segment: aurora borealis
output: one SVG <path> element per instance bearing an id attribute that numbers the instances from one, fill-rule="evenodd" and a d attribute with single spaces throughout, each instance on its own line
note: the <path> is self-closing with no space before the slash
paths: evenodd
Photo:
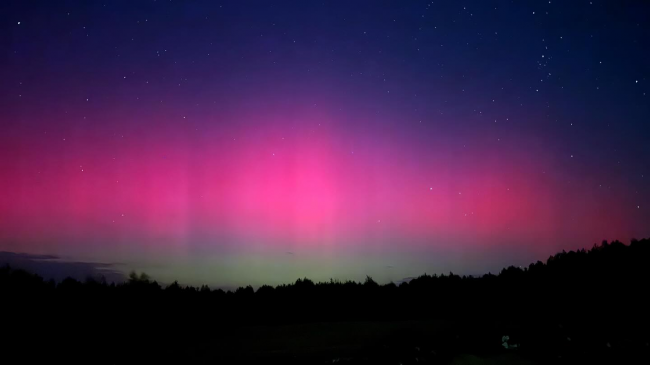
<path id="1" fill-rule="evenodd" d="M 561 250 L 587 247 L 602 240 L 650 237 L 650 143 L 650 103 L 647 95 L 650 58 L 649 5 L 644 2 L 586 1 L 283 1 L 4 1 L 0 6 L 0 251 L 59 256 L 70 261 L 113 263 L 121 270 L 144 270 L 159 281 L 222 286 L 278 284 L 306 276 L 314 280 L 375 278 L 378 282 L 397 281 L 426 272 L 482 273 L 509 265 L 525 265 Z"/>

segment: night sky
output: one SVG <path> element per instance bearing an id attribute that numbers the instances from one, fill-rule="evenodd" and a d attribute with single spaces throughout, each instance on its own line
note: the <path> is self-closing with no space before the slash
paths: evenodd
<path id="1" fill-rule="evenodd" d="M 650 237 L 650 4 L 646 1 L 487 1 L 153 1 L 4 1 L 0 5 L 0 250 L 113 266 L 123 271 L 143 270 L 159 281 L 222 286 L 281 284 L 306 276 L 314 280 L 373 278 L 381 283 L 429 273 L 482 274 L 509 265 L 525 265 L 559 251 L 587 247 L 604 240 Z"/>

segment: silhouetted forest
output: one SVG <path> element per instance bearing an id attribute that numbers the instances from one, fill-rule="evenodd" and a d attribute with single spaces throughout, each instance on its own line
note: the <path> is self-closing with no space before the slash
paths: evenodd
<path id="1" fill-rule="evenodd" d="M 161 362 L 238 363 L 253 361 L 268 363 L 440 363 L 459 362 L 458 355 L 497 356 L 516 354 L 517 358 L 535 363 L 620 363 L 649 359 L 650 267 L 650 240 L 644 239 L 627 245 L 617 241 L 598 245 L 589 250 L 563 252 L 524 267 L 507 267 L 499 273 L 475 277 L 450 274 L 424 275 L 405 283 L 380 285 L 368 276 L 364 282 L 334 281 L 315 283 L 305 278 L 288 285 L 237 288 L 234 292 L 173 284 L 164 287 L 144 274 L 132 273 L 125 283 L 108 283 L 103 280 L 89 279 L 83 282 L 68 278 L 59 284 L 11 267 L 0 268 L 0 293 L 2 300 L 2 356 L 31 364 L 36 360 L 101 363 L 157 363 Z"/>

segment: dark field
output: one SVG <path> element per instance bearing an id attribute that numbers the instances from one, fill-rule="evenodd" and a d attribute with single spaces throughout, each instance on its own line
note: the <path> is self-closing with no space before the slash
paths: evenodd
<path id="1" fill-rule="evenodd" d="M 616 363 L 620 361 L 650 360 L 650 349 L 646 343 L 637 342 L 614 335 L 609 341 L 579 329 L 565 330 L 561 324 L 556 325 L 557 331 L 551 332 L 551 328 L 538 327 L 539 333 L 526 333 L 514 326 L 499 322 L 483 323 L 454 323 L 442 320 L 429 321 L 320 323 L 280 326 L 257 326 L 238 329 L 229 336 L 198 344 L 189 350 L 188 356 L 198 363 L 238 362 L 308 364 L 344 363 L 353 364 L 513 364 L 580 363 Z M 501 333 L 510 335 L 509 343 L 518 345 L 517 349 L 504 349 Z"/>

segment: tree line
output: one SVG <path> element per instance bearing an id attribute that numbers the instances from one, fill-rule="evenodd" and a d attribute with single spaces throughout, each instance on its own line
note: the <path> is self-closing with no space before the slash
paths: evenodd
<path id="1" fill-rule="evenodd" d="M 145 344 L 189 346 L 200 338 L 225 336 L 241 326 L 264 326 L 320 322 L 428 320 L 437 319 L 486 328 L 496 326 L 510 333 L 520 333 L 522 341 L 540 346 L 548 345 L 548 334 L 563 331 L 579 331 L 597 343 L 613 333 L 642 341 L 648 337 L 650 300 L 647 293 L 650 282 L 650 239 L 643 239 L 624 244 L 618 241 L 604 242 L 589 249 L 557 253 L 544 262 L 538 261 L 526 267 L 508 267 L 495 274 L 491 273 L 476 277 L 449 274 L 422 275 L 407 282 L 379 284 L 368 276 L 363 282 L 331 280 L 326 282 L 314 282 L 304 277 L 293 283 L 275 286 L 241 287 L 233 291 L 181 285 L 176 282 L 163 286 L 143 273 L 132 273 L 124 283 L 109 283 L 101 279 L 50 281 L 18 269 L 7 267 L 0 268 L 0 291 L 6 335 L 11 327 L 12 338 L 41 339 L 48 338 L 58 344 L 59 336 L 85 344 L 86 348 L 98 348 L 115 338 L 131 338 L 122 350 L 129 352 Z"/>

